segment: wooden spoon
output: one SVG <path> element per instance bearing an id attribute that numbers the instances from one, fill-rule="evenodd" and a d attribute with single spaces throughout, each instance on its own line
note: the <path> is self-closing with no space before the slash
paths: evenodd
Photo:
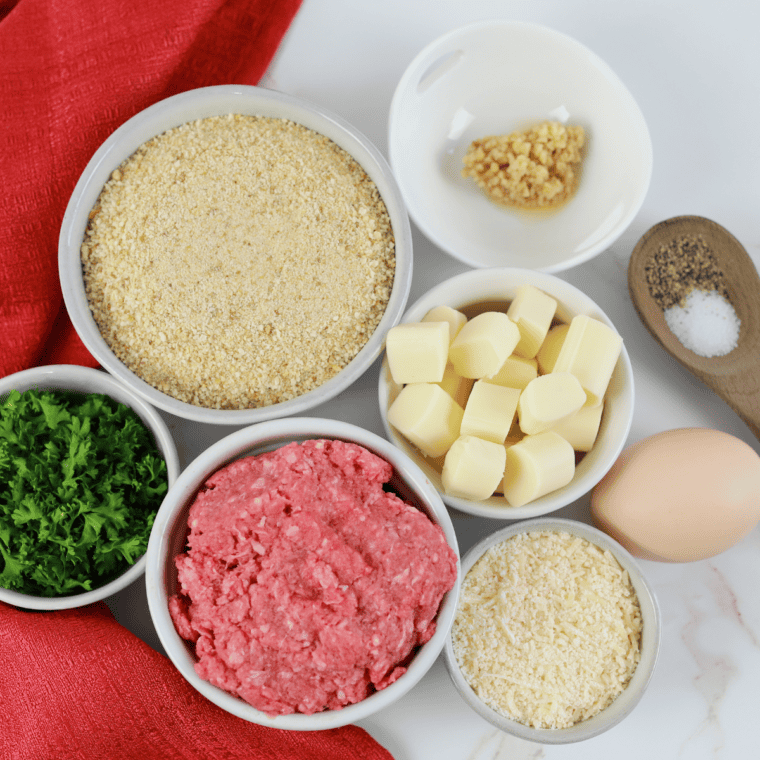
<path id="1" fill-rule="evenodd" d="M 634 305 L 643 323 L 664 349 L 725 401 L 742 419 L 760 440 L 760 277 L 752 260 L 738 240 L 720 225 L 708 219 L 696 216 L 681 216 L 666 220 L 651 228 L 638 242 L 632 253 L 628 270 L 628 287 Z M 741 323 L 737 347 L 722 356 L 704 357 L 683 346 L 667 325 L 663 311 L 651 294 L 646 276 L 646 266 L 662 245 L 666 246 L 683 235 L 700 236 L 711 250 L 724 276 L 729 299 Z"/>

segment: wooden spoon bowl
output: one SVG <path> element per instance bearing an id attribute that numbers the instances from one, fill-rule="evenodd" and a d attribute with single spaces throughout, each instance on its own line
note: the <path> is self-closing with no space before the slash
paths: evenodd
<path id="1" fill-rule="evenodd" d="M 706 218 L 695 216 L 681 216 L 666 220 L 652 227 L 638 242 L 631 255 L 628 271 L 628 287 L 634 305 L 644 325 L 665 350 L 724 400 L 743 419 L 756 437 L 760 440 L 760 277 L 753 261 L 739 241 L 720 225 Z M 711 251 L 723 273 L 730 301 L 741 323 L 737 346 L 730 352 L 720 356 L 704 357 L 685 347 L 668 327 L 661 307 L 653 297 L 646 278 L 646 267 L 661 246 L 667 245 L 684 235 L 701 236 Z"/>

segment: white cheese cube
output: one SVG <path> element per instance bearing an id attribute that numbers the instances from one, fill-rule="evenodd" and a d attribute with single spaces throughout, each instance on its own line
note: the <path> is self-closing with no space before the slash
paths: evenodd
<path id="1" fill-rule="evenodd" d="M 474 436 L 497 443 L 503 444 L 509 432 L 516 413 L 520 393 L 520 389 L 496 385 L 484 380 L 478 380 L 474 384 L 466 404 L 462 421 L 460 434 Z"/>
<path id="2" fill-rule="evenodd" d="M 467 321 L 467 317 L 462 313 L 446 305 L 442 305 L 433 308 L 423 317 L 422 322 L 436 322 L 445 321 L 449 323 L 450 329 L 450 340 L 453 340 Z"/>
<path id="3" fill-rule="evenodd" d="M 516 294 L 507 311 L 507 316 L 518 325 L 521 337 L 519 342 L 515 348 L 514 353 L 525 358 L 534 358 L 543 342 L 549 330 L 557 308 L 557 301 L 553 298 L 532 285 L 527 284 L 518 287 Z"/>
<path id="4" fill-rule="evenodd" d="M 568 322 L 553 326 L 549 331 L 536 356 L 540 373 L 547 374 L 553 370 L 558 356 L 570 326 Z"/>
<path id="5" fill-rule="evenodd" d="M 532 380 L 536 378 L 538 374 L 538 366 L 536 358 L 524 358 L 513 354 L 506 359 L 498 372 L 493 376 L 488 378 L 488 382 L 508 387 L 522 389 Z"/>
<path id="6" fill-rule="evenodd" d="M 579 410 L 586 403 L 586 393 L 575 376 L 568 372 L 562 373 L 555 372 L 547 375 L 542 375 L 531 381 L 521 393 L 518 403 L 518 419 L 521 430 L 527 435 L 534 435 L 549 429 Z"/>
<path id="7" fill-rule="evenodd" d="M 430 457 L 438 457 L 445 453 L 458 436 L 464 411 L 439 385 L 431 383 L 409 384 L 404 387 L 388 409 L 388 422 L 424 454 Z"/>
<path id="8" fill-rule="evenodd" d="M 575 454 L 571 444 L 554 431 L 548 431 L 535 435 L 530 435 L 506 449 L 505 473 L 503 483 L 503 493 L 511 507 L 520 507 L 570 483 L 575 473 Z"/>
<path id="9" fill-rule="evenodd" d="M 599 320 L 583 315 L 577 315 L 572 321 L 552 371 L 554 373 L 572 373 L 579 381 L 586 393 L 588 405 L 593 406 L 601 403 L 607 388 L 616 363 L 622 349 L 622 339 L 615 331 Z"/>
<path id="10" fill-rule="evenodd" d="M 448 322 L 407 323 L 395 326 L 388 331 L 386 338 L 386 354 L 390 371 L 394 381 L 399 384 L 422 383 L 436 383 L 442 380 L 447 360 L 450 341 Z"/>
<path id="11" fill-rule="evenodd" d="M 506 450 L 503 445 L 484 440 L 474 436 L 462 435 L 453 443 L 446 455 L 442 471 L 442 483 L 446 494 L 477 501 L 489 498 L 499 486 L 503 478 L 506 459 Z"/>
<path id="12" fill-rule="evenodd" d="M 457 374 L 451 364 L 447 363 L 442 380 L 438 385 L 445 391 L 459 404 L 464 407 L 466 403 L 474 382 L 471 378 L 464 378 Z"/>
<path id="13" fill-rule="evenodd" d="M 516 324 L 509 319 L 504 312 L 484 312 L 471 319 L 465 324 L 451 343 L 449 351 L 449 360 L 458 374 L 464 377 L 479 379 L 492 376 L 498 372 L 519 341 L 520 333 Z"/>
<path id="14" fill-rule="evenodd" d="M 580 452 L 587 452 L 591 450 L 598 434 L 603 408 L 603 403 L 595 406 L 584 406 L 574 414 L 551 428 L 555 432 L 562 436 L 572 445 L 574 450 Z"/>

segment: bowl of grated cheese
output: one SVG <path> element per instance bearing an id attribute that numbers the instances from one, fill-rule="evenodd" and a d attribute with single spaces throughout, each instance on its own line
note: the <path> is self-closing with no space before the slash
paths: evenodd
<path id="1" fill-rule="evenodd" d="M 412 268 L 411 230 L 403 201 L 389 166 L 371 142 L 343 119 L 307 101 L 260 87 L 227 85 L 192 90 L 158 102 L 128 120 L 103 143 L 84 170 L 67 206 L 59 237 L 59 272 L 64 300 L 76 332 L 102 367 L 154 406 L 184 418 L 211 424 L 245 425 L 304 412 L 337 395 L 358 379 L 381 353 L 385 332 L 401 318 L 410 288 Z"/>
<path id="2" fill-rule="evenodd" d="M 539 518 L 516 523 L 491 534 L 469 550 L 462 559 L 462 584 L 455 619 L 444 649 L 446 667 L 456 688 L 468 706 L 500 730 L 539 744 L 562 744 L 587 740 L 608 730 L 628 716 L 642 698 L 655 669 L 661 637 L 661 622 L 657 599 L 635 559 L 613 539 L 586 523 L 567 519 Z"/>

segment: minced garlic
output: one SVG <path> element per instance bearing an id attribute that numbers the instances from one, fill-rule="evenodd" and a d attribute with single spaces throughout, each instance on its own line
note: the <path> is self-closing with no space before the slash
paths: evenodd
<path id="1" fill-rule="evenodd" d="M 544 122 L 534 127 L 506 135 L 490 136 L 473 141 L 463 159 L 465 167 L 462 171 L 463 178 L 471 177 L 492 201 L 509 206 L 526 209 L 550 209 L 561 205 L 573 195 L 577 187 L 583 147 L 585 143 L 585 130 L 580 126 L 565 126 L 559 122 Z"/>

